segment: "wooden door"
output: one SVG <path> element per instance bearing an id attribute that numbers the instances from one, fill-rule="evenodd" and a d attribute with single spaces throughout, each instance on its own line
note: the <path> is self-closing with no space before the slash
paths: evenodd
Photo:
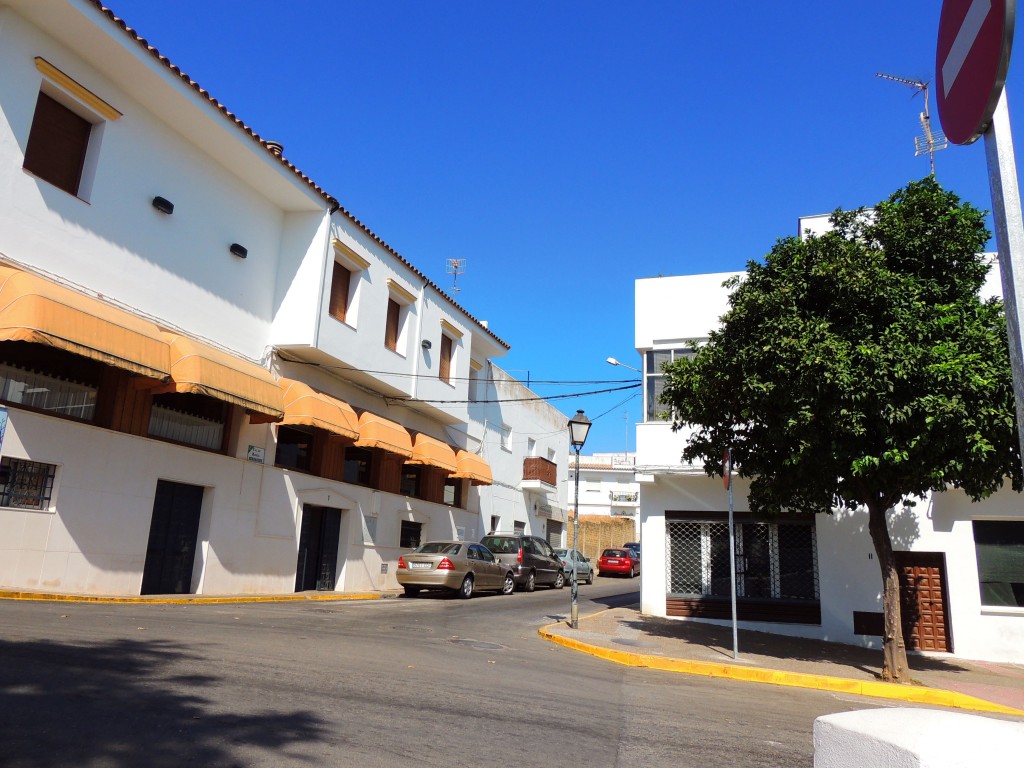
<path id="1" fill-rule="evenodd" d="M 931 552 L 894 552 L 900 581 L 903 633 L 907 650 L 952 652 L 953 648 L 949 623 L 944 554 Z"/>

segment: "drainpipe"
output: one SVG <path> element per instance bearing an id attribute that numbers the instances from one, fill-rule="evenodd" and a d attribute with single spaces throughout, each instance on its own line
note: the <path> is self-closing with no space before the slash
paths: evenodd
<path id="1" fill-rule="evenodd" d="M 414 359 L 412 375 L 412 383 L 410 397 L 414 399 L 417 397 L 418 387 L 420 363 L 423 353 L 421 345 L 422 337 L 423 317 L 425 313 L 425 302 L 427 282 L 424 277 L 420 295 L 417 300 L 417 319 L 416 336 L 414 340 Z"/>
<path id="2" fill-rule="evenodd" d="M 319 291 L 317 301 L 317 306 L 315 318 L 313 346 L 319 348 L 319 337 L 321 326 L 321 320 L 326 281 L 327 267 L 332 247 L 332 230 L 331 226 L 332 216 L 340 205 L 335 205 L 328 211 L 327 222 L 327 232 L 321 266 L 321 271 L 319 281 Z"/>

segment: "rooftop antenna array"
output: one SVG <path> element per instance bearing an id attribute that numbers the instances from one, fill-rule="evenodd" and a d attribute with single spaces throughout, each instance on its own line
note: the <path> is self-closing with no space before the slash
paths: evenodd
<path id="1" fill-rule="evenodd" d="M 915 89 L 914 97 L 919 93 L 924 93 L 924 110 L 918 115 L 924 135 L 915 137 L 915 157 L 927 153 L 930 159 L 930 167 L 931 175 L 935 176 L 935 167 L 934 156 L 935 152 L 947 148 L 948 143 L 941 129 L 932 129 L 930 120 L 928 91 L 929 83 L 923 81 L 913 80 L 883 73 L 876 73 L 877 77 L 900 83 L 911 87 Z"/>
<path id="2" fill-rule="evenodd" d="M 460 259 L 448 258 L 446 264 L 446 273 L 453 275 L 453 280 L 452 291 L 453 297 L 457 298 L 457 294 L 461 289 L 457 287 L 457 277 L 465 272 L 466 259 Z"/>

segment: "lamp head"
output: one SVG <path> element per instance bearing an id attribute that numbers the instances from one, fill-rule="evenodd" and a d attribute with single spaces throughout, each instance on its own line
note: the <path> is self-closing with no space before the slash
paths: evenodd
<path id="1" fill-rule="evenodd" d="M 582 410 L 578 410 L 575 416 L 569 420 L 568 425 L 571 446 L 577 451 L 582 448 L 587 438 L 588 433 L 591 426 L 591 421 L 587 418 Z"/>

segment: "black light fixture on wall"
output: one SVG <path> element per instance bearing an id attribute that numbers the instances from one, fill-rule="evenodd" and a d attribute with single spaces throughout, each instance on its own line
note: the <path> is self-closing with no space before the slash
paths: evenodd
<path id="1" fill-rule="evenodd" d="M 245 259 L 247 256 L 247 249 L 243 246 L 237 243 L 232 243 L 229 249 L 232 254 L 240 258 Z"/>
<path id="2" fill-rule="evenodd" d="M 152 206 L 160 212 L 168 215 L 172 214 L 174 209 L 174 204 L 165 198 L 160 196 L 155 196 L 152 201 Z"/>

